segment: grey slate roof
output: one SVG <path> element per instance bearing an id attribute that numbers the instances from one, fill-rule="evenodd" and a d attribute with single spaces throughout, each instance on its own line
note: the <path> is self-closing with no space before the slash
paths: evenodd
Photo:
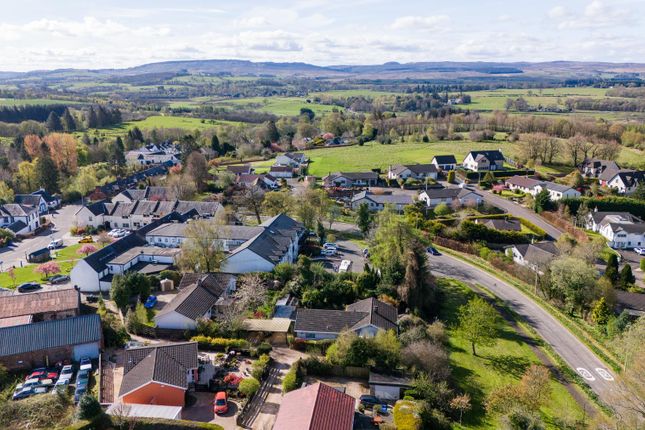
<path id="1" fill-rule="evenodd" d="M 248 249 L 268 261 L 274 264 L 278 264 L 284 256 L 296 235 L 300 236 L 304 230 L 304 225 L 283 214 L 280 214 L 260 224 L 263 229 L 259 234 L 243 243 L 230 254 L 233 255 L 242 251 Z"/>
<path id="2" fill-rule="evenodd" d="M 456 159 L 454 155 L 438 155 L 434 157 L 434 160 L 439 164 L 445 165 L 446 164 L 455 164 L 457 163 Z"/>
<path id="3" fill-rule="evenodd" d="M 195 281 L 188 285 L 184 284 L 183 278 L 179 285 L 184 285 L 179 292 L 156 316 L 161 316 L 172 312 L 176 312 L 189 318 L 194 320 L 202 316 L 215 305 L 217 301 L 226 290 L 231 280 L 234 276 L 229 274 L 219 273 L 211 273 L 209 274 L 201 274 Z"/>
<path id="4" fill-rule="evenodd" d="M 641 222 L 643 221 L 628 212 L 621 212 L 599 211 L 595 211 L 590 213 L 591 217 L 596 224 L 600 224 L 606 217 L 610 216 L 614 216 L 628 222 Z"/>
<path id="5" fill-rule="evenodd" d="M 628 223 L 609 223 L 613 231 L 623 230 L 628 233 L 635 234 L 645 234 L 645 223 L 634 223 L 636 224 Z"/>
<path id="6" fill-rule="evenodd" d="M 540 264 L 545 263 L 560 253 L 554 242 L 548 241 L 541 242 L 537 242 L 532 244 L 520 244 L 514 245 L 515 247 L 523 257 L 527 261 L 534 264 Z"/>
<path id="7" fill-rule="evenodd" d="M 409 170 L 417 175 L 422 174 L 436 173 L 438 168 L 433 164 L 412 164 L 410 165 L 393 165 L 390 171 L 397 176 L 406 170 Z"/>
<path id="8" fill-rule="evenodd" d="M 490 219 L 486 220 L 481 220 L 481 223 L 488 227 L 496 230 L 515 231 L 521 231 L 521 224 L 519 220 L 512 219 L 508 220 L 502 219 Z"/>
<path id="9" fill-rule="evenodd" d="M 188 389 L 186 371 L 198 367 L 197 353 L 198 349 L 196 342 L 184 342 L 182 343 L 159 345 L 126 350 L 124 361 L 124 374 L 119 394 L 119 397 L 131 392 L 153 381 Z"/>
<path id="10" fill-rule="evenodd" d="M 41 195 L 27 194 L 16 194 L 14 197 L 14 202 L 18 204 L 29 206 L 37 207 L 40 203 L 41 199 Z"/>
<path id="11" fill-rule="evenodd" d="M 357 329 L 371 324 L 384 330 L 396 330 L 398 314 L 396 309 L 391 305 L 380 301 L 374 298 L 367 298 L 347 306 L 346 310 L 308 309 L 297 309 L 295 326 L 294 330 L 299 331 L 305 331 L 329 333 L 338 333 L 345 329 Z"/>
<path id="12" fill-rule="evenodd" d="M 478 161 L 484 158 L 488 159 L 491 162 L 499 161 L 503 161 L 504 157 L 502 153 L 498 150 L 483 150 L 479 151 L 471 151 L 470 154 L 472 154 L 473 158 Z"/>
<path id="13" fill-rule="evenodd" d="M 24 229 L 27 225 L 26 223 L 21 220 L 19 220 L 12 223 L 5 227 L 7 229 L 13 232 L 13 233 L 17 233 Z"/>
<path id="14" fill-rule="evenodd" d="M 331 173 L 323 179 L 327 182 L 332 182 L 338 178 L 343 177 L 352 180 L 377 180 L 379 175 L 375 172 L 334 172 L 336 173 Z"/>
<path id="15" fill-rule="evenodd" d="M 371 324 L 385 330 L 396 329 L 397 325 L 398 314 L 397 310 L 394 306 L 378 300 L 372 297 L 361 300 L 347 306 L 347 311 L 354 312 L 363 312 L 368 313 L 368 317 L 361 321 L 358 326 L 365 324 Z"/>
<path id="16" fill-rule="evenodd" d="M 362 192 L 355 194 L 350 201 L 355 202 L 364 198 L 371 200 L 379 204 L 387 204 L 400 205 L 413 204 L 414 200 L 409 194 L 393 193 L 389 192 L 385 193 L 375 193 L 368 191 L 362 191 Z"/>
<path id="17" fill-rule="evenodd" d="M 0 356 L 6 356 L 67 346 L 96 342 L 100 342 L 102 335 L 100 317 L 95 314 L 70 318 L 46 321 L 29 324 L 0 328 Z"/>
<path id="18" fill-rule="evenodd" d="M 19 203 L 7 203 L 9 204 L 0 205 L 0 215 L 16 217 L 23 217 L 27 216 L 37 210 L 37 208 L 32 206 L 17 204 Z"/>

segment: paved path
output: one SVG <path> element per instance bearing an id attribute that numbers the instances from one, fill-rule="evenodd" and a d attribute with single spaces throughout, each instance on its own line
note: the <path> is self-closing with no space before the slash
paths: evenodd
<path id="1" fill-rule="evenodd" d="M 482 285 L 498 297 L 506 302 L 509 307 L 523 318 L 563 359 L 569 366 L 580 374 L 600 399 L 606 403 L 611 404 L 610 392 L 615 386 L 613 374 L 594 353 L 571 333 L 558 321 L 539 305 L 516 288 L 478 268 L 471 265 L 455 257 L 445 255 L 429 257 L 430 269 L 436 274 L 461 280 L 468 283 Z"/>

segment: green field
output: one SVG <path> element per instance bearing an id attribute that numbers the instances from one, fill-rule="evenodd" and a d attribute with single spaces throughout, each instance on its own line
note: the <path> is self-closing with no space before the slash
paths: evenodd
<path id="1" fill-rule="evenodd" d="M 13 106 L 36 105 L 48 105 L 61 104 L 65 105 L 72 104 L 77 104 L 80 102 L 58 99 L 45 99 L 41 98 L 29 99 L 18 99 L 0 98 L 0 107 L 5 106 Z"/>
<path id="2" fill-rule="evenodd" d="M 351 89 L 349 90 L 336 90 L 321 92 L 313 92 L 309 93 L 309 97 L 324 96 L 349 97 L 359 97 L 357 96 L 371 97 L 388 96 L 400 94 L 401 93 L 382 91 L 367 89 Z"/>
<path id="3" fill-rule="evenodd" d="M 305 98 L 291 97 L 255 97 L 249 98 L 231 99 L 215 102 L 216 106 L 222 107 L 237 108 L 271 113 L 276 115 L 293 116 L 299 115 L 301 108 L 308 108 L 318 114 L 330 112 L 334 109 L 344 109 L 339 106 L 328 105 L 313 103 L 307 103 Z"/>
<path id="4" fill-rule="evenodd" d="M 463 425 L 454 425 L 455 429 L 499 429 L 499 417 L 486 413 L 483 405 L 487 395 L 495 388 L 510 383 L 517 383 L 525 370 L 533 363 L 540 364 L 539 359 L 525 341 L 505 320 L 501 325 L 501 333 L 495 345 L 491 347 L 478 347 L 478 356 L 472 356 L 469 343 L 450 330 L 449 346 L 451 363 L 453 370 L 453 379 L 460 389 L 471 395 L 473 408 L 469 413 L 464 415 Z M 552 379 L 552 392 L 549 404 L 541 409 L 541 415 L 547 429 L 559 429 L 563 427 L 558 420 L 564 419 L 571 420 L 583 418 L 583 410 L 563 385 Z M 442 279 L 439 282 L 442 295 L 440 317 L 450 327 L 455 325 L 458 307 L 475 294 L 470 289 L 457 281 Z"/>
<path id="5" fill-rule="evenodd" d="M 483 111 L 505 110 L 505 104 L 508 97 L 513 99 L 521 97 L 525 98 L 530 105 L 535 106 L 540 104 L 544 106 L 551 105 L 559 105 L 564 106 L 564 101 L 569 97 L 578 97 L 605 98 L 606 89 L 589 87 L 583 87 L 579 88 L 560 88 L 532 89 L 502 89 L 486 91 L 476 91 L 466 93 L 472 96 L 472 102 L 467 108 Z"/>

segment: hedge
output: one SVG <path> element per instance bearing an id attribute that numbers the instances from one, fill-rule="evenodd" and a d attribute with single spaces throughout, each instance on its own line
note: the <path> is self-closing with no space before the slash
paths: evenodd
<path id="1" fill-rule="evenodd" d="M 627 197 L 610 196 L 601 198 L 597 197 L 586 197 L 562 199 L 559 203 L 569 208 L 570 213 L 576 215 L 581 204 L 586 202 L 589 209 L 592 210 L 596 208 L 600 211 L 609 211 L 628 212 L 640 218 L 645 218 L 645 201 Z"/>
<path id="2" fill-rule="evenodd" d="M 530 243 L 533 235 L 514 231 L 506 231 L 493 229 L 489 228 L 482 224 L 478 224 L 468 220 L 464 220 L 461 225 L 457 235 L 462 239 L 468 241 L 485 241 L 490 243 L 511 244 Z"/>
<path id="3" fill-rule="evenodd" d="M 245 350 L 249 348 L 249 342 L 244 339 L 240 339 L 216 338 L 205 336 L 199 335 L 191 338 L 191 341 L 197 341 L 200 348 L 208 350 L 221 351 L 227 351 L 231 349 L 243 349 Z"/>
<path id="4" fill-rule="evenodd" d="M 297 360 L 291 367 L 283 379 L 282 388 L 283 393 L 289 392 L 299 388 L 301 386 L 303 377 L 301 368 L 300 367 L 300 360 Z"/>
<path id="5" fill-rule="evenodd" d="M 514 219 L 519 220 L 521 224 L 533 232 L 533 235 L 537 238 L 541 239 L 547 236 L 546 232 L 541 228 L 524 218 L 509 215 L 509 214 L 504 213 L 502 214 L 496 214 L 473 216 L 471 216 L 464 218 L 468 220 L 483 219 Z"/>

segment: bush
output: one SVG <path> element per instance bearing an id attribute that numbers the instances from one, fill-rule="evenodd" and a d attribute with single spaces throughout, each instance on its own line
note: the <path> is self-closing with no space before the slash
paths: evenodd
<path id="1" fill-rule="evenodd" d="M 283 379 L 282 388 L 283 393 L 289 392 L 299 388 L 302 383 L 302 372 L 300 368 L 300 361 L 296 361 L 291 367 Z"/>
<path id="2" fill-rule="evenodd" d="M 244 339 L 238 339 L 216 338 L 204 336 L 194 336 L 190 340 L 198 342 L 200 348 L 203 349 L 217 351 L 227 351 L 231 349 L 243 349 L 245 350 L 249 348 L 249 342 Z"/>
<path id="3" fill-rule="evenodd" d="M 82 199 L 82 195 L 80 192 L 73 190 L 75 191 L 67 191 L 62 194 L 62 203 L 66 204 L 73 203 L 78 201 Z"/>
<path id="4" fill-rule="evenodd" d="M 238 387 L 239 392 L 248 398 L 252 397 L 260 388 L 260 382 L 254 377 L 246 378 L 241 381 Z"/>
<path id="5" fill-rule="evenodd" d="M 398 400 L 393 409 L 393 415 L 394 423 L 398 430 L 417 430 L 421 429 L 422 423 L 420 415 L 418 411 L 418 406 L 416 402 L 407 400 Z"/>
<path id="6" fill-rule="evenodd" d="M 251 374 L 255 379 L 260 380 L 263 378 L 271 360 L 269 355 L 263 354 L 252 364 Z"/>
<path id="7" fill-rule="evenodd" d="M 77 407 L 77 418 L 83 420 L 85 419 L 90 420 L 102 413 L 101 405 L 95 397 L 88 393 L 81 397 Z"/>
<path id="8" fill-rule="evenodd" d="M 257 351 L 258 355 L 263 355 L 267 354 L 272 351 L 272 345 L 267 342 L 262 342 L 259 346 L 258 344 Z"/>
<path id="9" fill-rule="evenodd" d="M 7 245 L 12 241 L 15 239 L 15 234 L 11 231 L 7 229 L 3 228 L 0 228 L 0 247 L 3 247 Z"/>
<path id="10" fill-rule="evenodd" d="M 326 359 L 315 356 L 309 356 L 301 361 L 302 366 L 306 371 L 308 375 L 322 376 L 326 376 L 331 375 L 332 370 L 333 366 Z"/>
<path id="11" fill-rule="evenodd" d="M 181 280 L 182 275 L 178 272 L 174 270 L 164 270 L 159 273 L 159 278 L 162 279 L 169 279 L 173 281 L 175 287 L 176 289 Z"/>

